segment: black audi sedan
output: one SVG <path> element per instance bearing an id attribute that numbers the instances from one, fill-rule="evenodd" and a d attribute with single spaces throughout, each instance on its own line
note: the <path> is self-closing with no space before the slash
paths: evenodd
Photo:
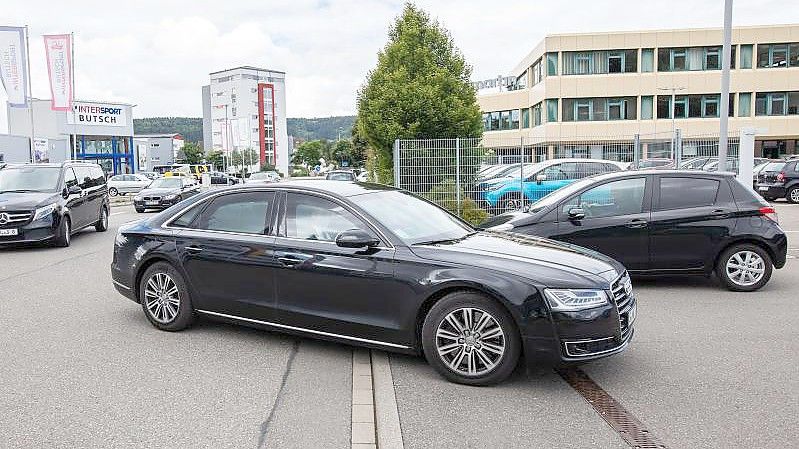
<path id="1" fill-rule="evenodd" d="M 182 201 L 182 200 L 197 194 L 200 190 L 200 186 L 195 179 L 188 177 L 177 176 L 173 177 L 165 177 L 156 179 L 134 197 L 133 202 L 136 212 L 142 213 L 147 209 L 165 209 Z"/>
<path id="2" fill-rule="evenodd" d="M 485 228 L 545 237 L 578 245 L 598 251 L 620 261 L 632 274 L 645 275 L 715 274 L 728 289 L 736 291 L 754 291 L 769 282 L 773 269 L 785 266 L 787 252 L 787 237 L 779 225 L 775 209 L 761 198 L 750 188 L 742 184 L 730 173 L 650 170 L 599 175 L 578 181 L 543 198 L 524 211 L 497 216 L 482 224 Z"/>
<path id="3" fill-rule="evenodd" d="M 111 269 L 113 282 L 119 292 L 140 304 L 146 317 L 156 327 L 170 332 L 185 329 L 198 315 L 273 330 L 406 353 L 423 353 L 431 365 L 451 381 L 475 385 L 497 383 L 511 374 L 522 352 L 529 364 L 585 361 L 622 352 L 631 340 L 637 307 L 629 278 L 620 263 L 598 253 L 545 239 L 498 232 L 480 232 L 439 207 L 404 191 L 382 185 L 322 180 L 224 188 L 199 195 L 150 218 L 121 227 L 116 238 Z"/>

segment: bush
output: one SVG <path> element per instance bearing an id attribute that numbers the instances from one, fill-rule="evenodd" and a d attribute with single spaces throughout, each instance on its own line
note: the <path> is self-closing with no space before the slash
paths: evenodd
<path id="1" fill-rule="evenodd" d="M 433 187 L 428 193 L 422 194 L 423 197 L 439 205 L 453 214 L 458 215 L 463 219 L 473 225 L 481 223 L 487 219 L 489 215 L 486 211 L 479 207 L 473 199 L 467 196 L 463 190 L 460 191 L 460 214 L 458 209 L 457 188 L 454 180 L 450 179 L 446 179 L 439 184 Z"/>
<path id="2" fill-rule="evenodd" d="M 310 176 L 310 173 L 308 168 L 301 166 L 294 166 L 290 168 L 290 172 L 292 177 L 301 177 Z"/>

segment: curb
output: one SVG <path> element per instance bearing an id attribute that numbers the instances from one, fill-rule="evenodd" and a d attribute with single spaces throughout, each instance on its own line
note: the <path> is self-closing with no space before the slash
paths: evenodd
<path id="1" fill-rule="evenodd" d="M 351 449 L 376 449 L 375 414 L 371 358 L 368 349 L 354 349 L 352 356 L 352 391 L 351 414 Z"/>
<path id="2" fill-rule="evenodd" d="M 377 441 L 377 447 L 381 449 L 400 449 L 404 447 L 392 375 L 388 355 L 381 351 L 371 351 L 373 384 L 374 394 Z"/>

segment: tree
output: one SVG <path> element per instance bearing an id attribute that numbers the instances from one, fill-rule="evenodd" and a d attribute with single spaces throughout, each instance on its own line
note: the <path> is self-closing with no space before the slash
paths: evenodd
<path id="1" fill-rule="evenodd" d="M 310 141 L 304 142 L 295 148 L 292 157 L 292 163 L 299 165 L 303 165 L 312 167 L 318 164 L 320 159 L 323 155 L 324 145 L 321 140 Z"/>
<path id="2" fill-rule="evenodd" d="M 204 162 L 205 158 L 205 153 L 202 147 L 196 143 L 192 142 L 186 142 L 181 149 L 181 151 L 183 154 L 182 162 L 189 164 L 200 164 Z"/>
<path id="3" fill-rule="evenodd" d="M 230 164 L 236 167 L 241 167 L 245 166 L 254 165 L 260 161 L 259 156 L 257 152 L 251 148 L 247 148 L 242 150 L 235 150 L 231 152 Z"/>
<path id="4" fill-rule="evenodd" d="M 408 3 L 390 31 L 388 44 L 378 55 L 378 64 L 369 74 L 358 95 L 358 112 L 356 123 L 359 132 L 373 149 L 374 166 L 381 182 L 391 182 L 387 175 L 392 173 L 392 146 L 395 139 L 420 139 L 482 136 L 482 120 L 474 89 L 469 82 L 471 70 L 460 51 L 456 48 L 450 35 L 438 22 L 432 21 L 427 13 Z"/>
<path id="5" fill-rule="evenodd" d="M 215 169 L 221 169 L 224 164 L 222 151 L 218 150 L 212 150 L 207 153 L 205 158 L 207 163 L 212 164 Z"/>

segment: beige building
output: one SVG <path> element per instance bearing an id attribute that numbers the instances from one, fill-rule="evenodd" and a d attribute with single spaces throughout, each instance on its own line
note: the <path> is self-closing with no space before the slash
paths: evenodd
<path id="1" fill-rule="evenodd" d="M 478 99 L 483 115 L 486 138 L 511 141 L 515 138 L 537 142 L 559 142 L 585 139 L 600 140 L 627 139 L 636 134 L 647 141 L 670 140 L 673 125 L 686 137 L 719 135 L 722 28 L 549 35 L 510 73 L 514 79 L 501 78 L 479 83 Z M 799 25 L 735 27 L 732 34 L 732 61 L 729 129 L 733 134 L 743 127 L 756 127 L 764 131 L 757 136 L 756 156 L 776 157 L 799 152 Z"/>

